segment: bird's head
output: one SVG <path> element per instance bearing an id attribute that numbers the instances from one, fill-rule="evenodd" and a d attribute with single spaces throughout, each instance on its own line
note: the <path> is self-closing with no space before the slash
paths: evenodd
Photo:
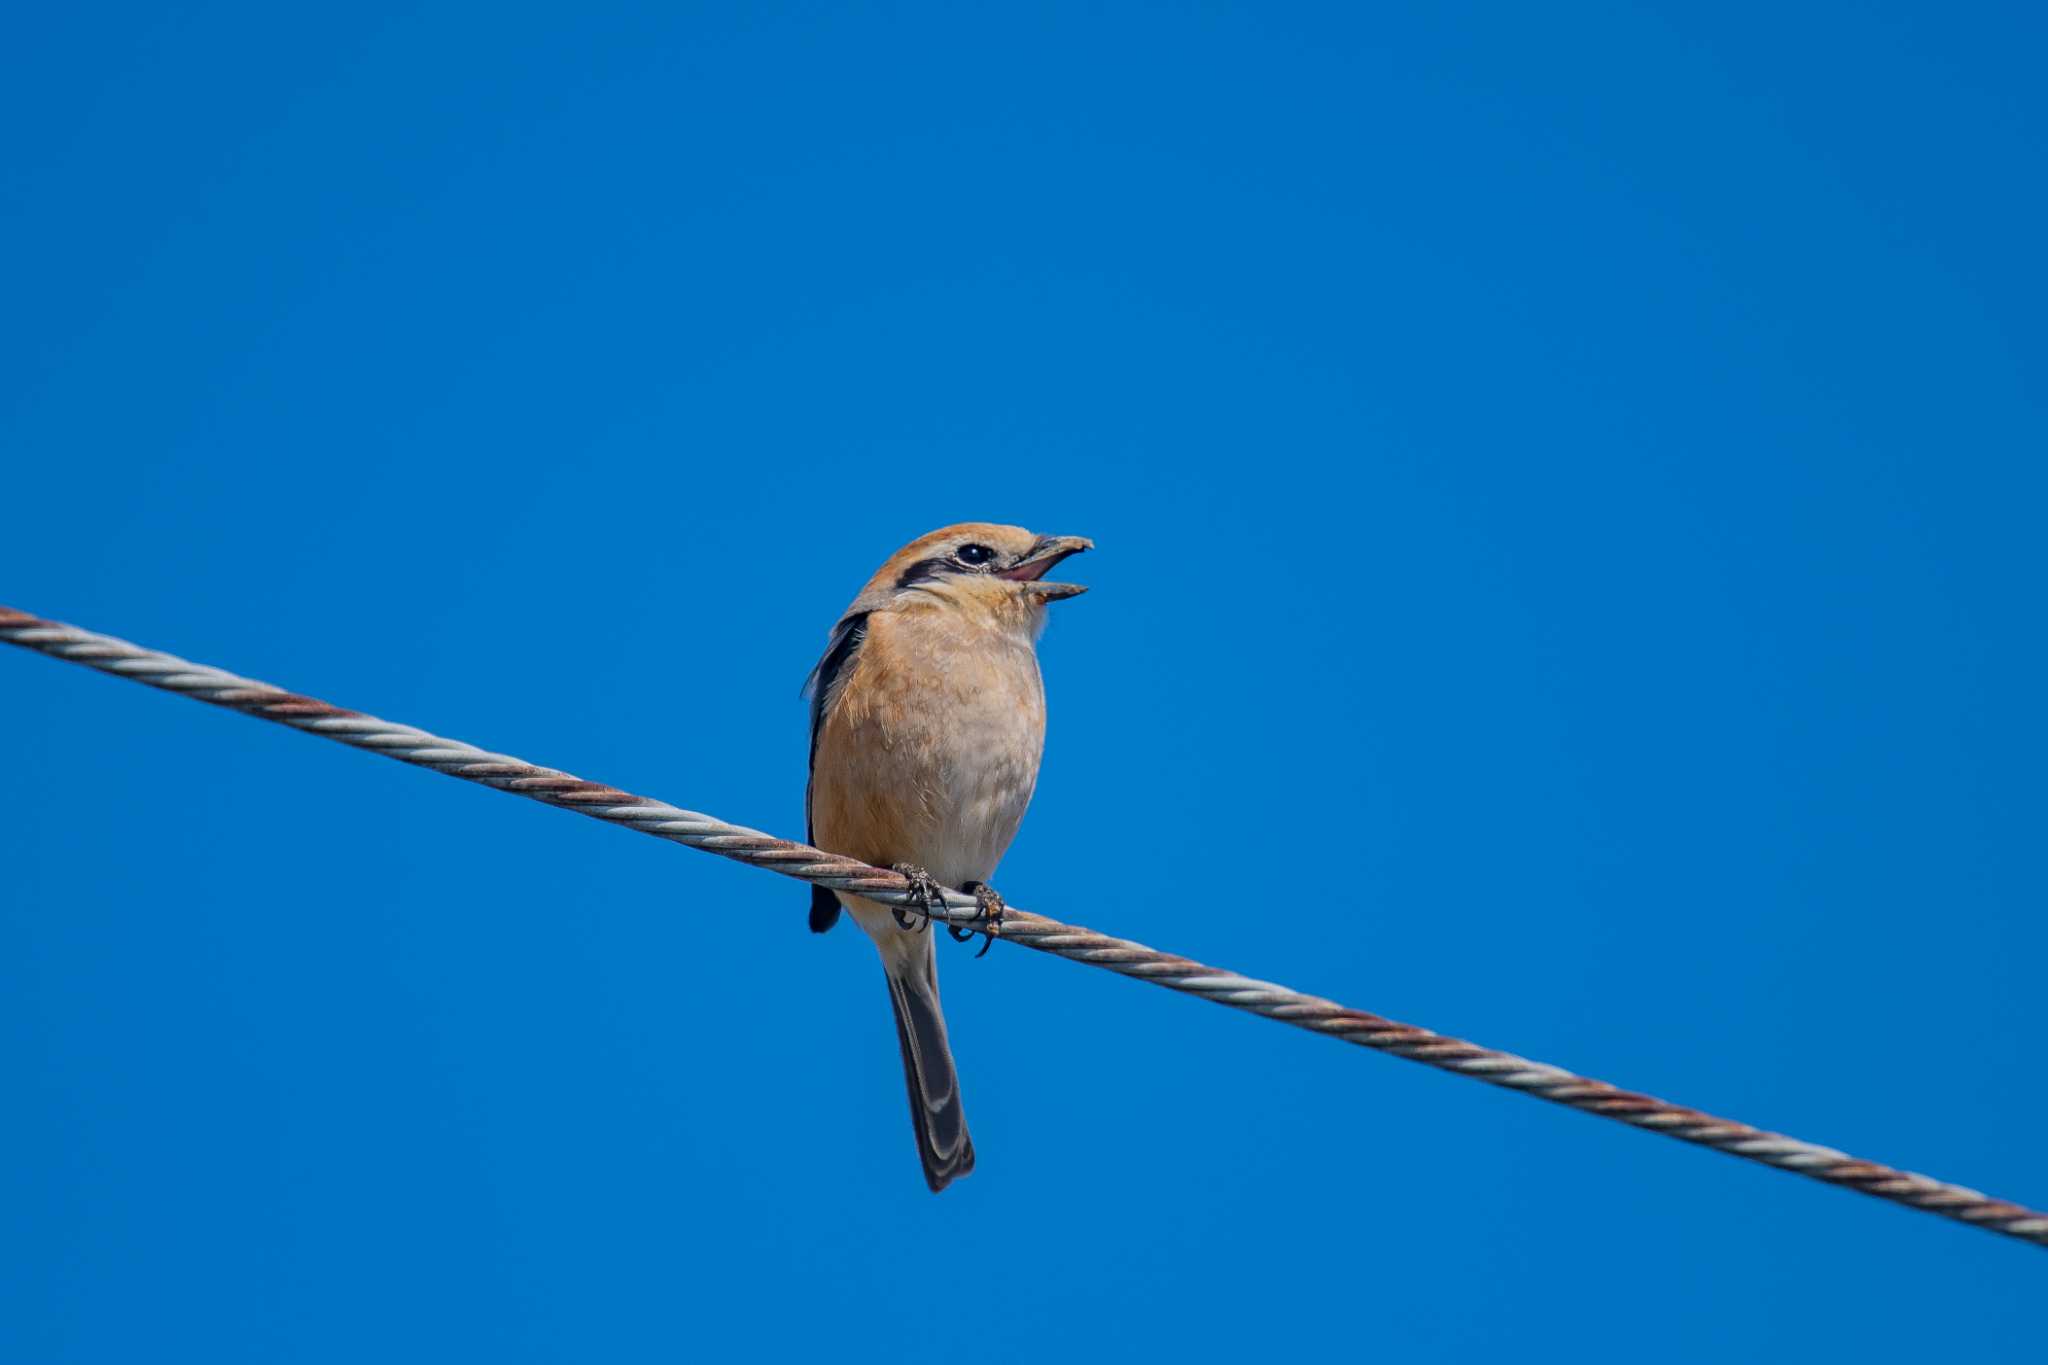
<path id="1" fill-rule="evenodd" d="M 1045 574 L 1068 556 L 1094 548 L 1090 539 L 1070 536 L 1041 536 L 1019 527 L 982 523 L 962 523 L 930 532 L 902 548 L 883 565 L 856 602 L 855 610 L 903 609 L 922 605 L 951 607 L 1003 621 L 1036 624 L 1046 603 L 1079 595 L 1087 590 L 1083 586 L 1045 581 Z"/>

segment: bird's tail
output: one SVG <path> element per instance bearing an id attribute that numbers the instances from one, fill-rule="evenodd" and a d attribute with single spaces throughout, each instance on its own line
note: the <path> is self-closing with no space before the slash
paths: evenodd
<path id="1" fill-rule="evenodd" d="M 912 1119 L 925 1178 L 935 1193 L 974 1169 L 974 1150 L 966 1127 L 956 1071 L 939 1002 L 932 940 L 927 933 L 912 952 L 901 954 L 885 953 L 884 960 L 905 1072 Z"/>

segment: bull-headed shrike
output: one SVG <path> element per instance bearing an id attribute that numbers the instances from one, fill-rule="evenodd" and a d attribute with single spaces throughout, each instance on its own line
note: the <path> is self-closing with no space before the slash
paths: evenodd
<path id="1" fill-rule="evenodd" d="M 1014 526 L 967 523 L 939 529 L 910 543 L 888 560 L 839 619 L 804 691 L 810 702 L 809 842 L 825 850 L 897 869 L 928 904 L 943 884 L 974 893 L 986 918 L 999 923 L 1003 902 L 987 884 L 1018 828 L 1035 786 L 1044 737 L 1045 701 L 1035 650 L 1048 603 L 1081 594 L 1083 587 L 1046 582 L 1042 575 L 1069 555 L 1093 548 L 1086 538 L 1037 535 Z M 973 1169 L 974 1159 L 936 984 L 934 938 L 925 919 L 860 897 L 813 888 L 809 926 L 818 933 L 833 927 L 843 905 L 880 951 L 894 1011 L 917 1143 L 926 1181 L 934 1193 Z"/>

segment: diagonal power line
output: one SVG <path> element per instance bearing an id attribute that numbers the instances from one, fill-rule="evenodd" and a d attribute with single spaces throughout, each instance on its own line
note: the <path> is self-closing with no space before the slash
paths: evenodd
<path id="1" fill-rule="evenodd" d="M 1975 1191 L 1626 1090 L 1558 1068 L 1446 1036 L 1059 921 L 1011 909 L 994 933 L 1008 941 L 1529 1095 L 2048 1247 L 2048 1214 Z M 0 605 L 0 640 L 166 690 L 833 889 L 916 910 L 906 879 L 891 871 L 388 721 Z M 950 889 L 931 917 L 986 933 L 972 898 Z"/>

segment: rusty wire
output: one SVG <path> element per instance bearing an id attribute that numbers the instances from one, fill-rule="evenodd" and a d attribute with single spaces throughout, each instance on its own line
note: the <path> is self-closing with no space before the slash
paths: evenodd
<path id="1" fill-rule="evenodd" d="M 1969 1224 L 2048 1247 L 2048 1214 L 1969 1189 L 1708 1114 L 1528 1060 L 1028 912 L 1010 908 L 995 933 L 1005 941 L 1098 967 L 1315 1032 Z M 917 910 L 904 877 L 864 863 L 374 717 L 95 633 L 0 606 L 0 640 L 296 729 L 813 883 Z M 973 898 L 950 888 L 930 917 L 987 934 Z"/>

